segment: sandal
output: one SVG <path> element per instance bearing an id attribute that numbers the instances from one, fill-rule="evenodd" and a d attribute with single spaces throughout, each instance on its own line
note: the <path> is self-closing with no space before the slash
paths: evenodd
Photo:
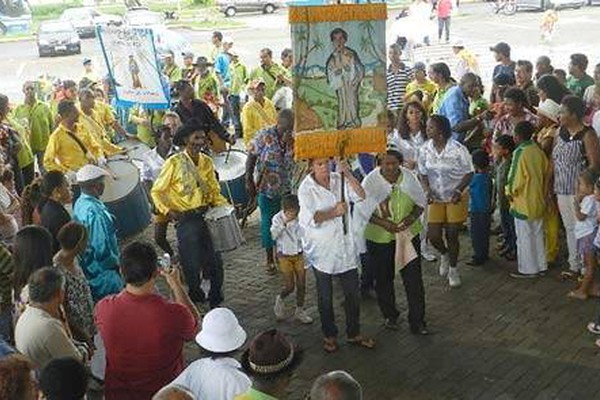
<path id="1" fill-rule="evenodd" d="M 274 275 L 277 273 L 277 269 L 275 265 L 276 264 L 267 264 L 266 267 L 266 273 L 269 275 Z"/>
<path id="2" fill-rule="evenodd" d="M 375 346 L 375 341 L 374 339 L 362 336 L 361 337 L 360 335 L 353 338 L 351 338 L 347 339 L 347 343 L 351 345 L 358 346 L 368 349 L 373 349 Z"/>
<path id="3" fill-rule="evenodd" d="M 328 353 L 332 353 L 336 352 L 339 348 L 335 337 L 325 337 L 323 341 L 323 347 L 324 351 Z"/>
<path id="4" fill-rule="evenodd" d="M 587 330 L 591 333 L 595 334 L 600 335 L 600 325 L 594 322 L 590 322 L 587 326 Z"/>
<path id="5" fill-rule="evenodd" d="M 582 300 L 587 300 L 588 296 L 587 294 L 581 293 L 576 290 L 574 290 L 569 292 L 568 291 L 567 297 Z"/>

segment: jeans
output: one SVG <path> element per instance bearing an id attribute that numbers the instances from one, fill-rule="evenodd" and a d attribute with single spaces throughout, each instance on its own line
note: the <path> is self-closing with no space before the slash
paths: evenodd
<path id="1" fill-rule="evenodd" d="M 242 130 L 240 113 L 241 115 L 241 101 L 239 95 L 229 95 L 229 101 L 231 113 L 231 119 L 235 130 L 235 134 L 237 138 L 241 138 L 243 134 Z"/>
<path id="2" fill-rule="evenodd" d="M 516 237 L 514 221 L 514 217 L 510 213 L 509 209 L 500 209 L 500 220 L 502 233 L 504 237 L 505 247 L 511 252 L 516 252 Z"/>
<path id="3" fill-rule="evenodd" d="M 13 319 L 12 310 L 11 306 L 7 305 L 0 313 L 0 339 L 8 343 L 13 343 Z"/>
<path id="4" fill-rule="evenodd" d="M 333 278 L 339 279 L 344 295 L 344 307 L 346 322 L 346 332 L 348 338 L 353 338 L 359 335 L 360 331 L 359 323 L 360 315 L 360 301 L 358 271 L 356 268 L 350 270 L 339 274 L 330 274 L 320 271 L 313 267 L 314 274 L 315 274 L 318 299 L 318 308 L 320 316 L 322 331 L 325 337 L 336 337 L 338 333 L 333 308 Z"/>
<path id="5" fill-rule="evenodd" d="M 474 255 L 473 253 L 473 259 L 476 261 L 486 261 L 489 257 L 489 238 L 490 232 L 491 216 L 489 212 L 470 212 L 470 233 Z"/>
<path id="6" fill-rule="evenodd" d="M 208 295 L 208 299 L 210 307 L 217 307 L 223 300 L 222 292 L 223 278 L 223 265 L 221 257 L 219 253 L 215 252 L 212 240 L 206 223 L 202 214 L 194 214 L 181 217 L 176 226 L 176 230 L 180 260 L 184 276 L 188 285 L 189 293 L 191 300 L 195 302 L 203 302 L 205 299 L 205 295 L 201 288 L 200 272 L 202 272 L 204 278 L 210 280 L 210 291 Z"/>
<path id="7" fill-rule="evenodd" d="M 383 244 L 367 241 L 368 257 L 375 274 L 377 298 L 380 309 L 385 319 L 396 320 L 400 314 L 396 306 L 396 299 L 394 285 L 395 271 L 396 267 L 395 262 L 395 242 Z M 420 247 L 421 241 L 418 235 L 412 239 L 412 243 L 417 253 L 417 257 L 409 263 L 400 271 L 404 285 L 408 306 L 408 321 L 412 330 L 417 329 L 425 325 L 425 299 L 421 268 Z"/>
<path id="8" fill-rule="evenodd" d="M 375 280 L 372 268 L 368 260 L 368 255 L 365 253 L 360 255 L 361 268 L 360 283 L 360 287 L 361 291 L 366 292 L 374 288 L 374 280 Z"/>
<path id="9" fill-rule="evenodd" d="M 445 33 L 445 40 L 449 42 L 450 30 L 450 17 L 445 17 L 447 18 L 438 18 L 438 38 L 440 41 L 442 37 L 442 33 Z"/>
<path id="10" fill-rule="evenodd" d="M 226 128 L 232 123 L 232 120 L 231 105 L 229 101 L 229 96 L 225 96 L 224 99 L 223 110 L 221 120 L 222 125 Z"/>

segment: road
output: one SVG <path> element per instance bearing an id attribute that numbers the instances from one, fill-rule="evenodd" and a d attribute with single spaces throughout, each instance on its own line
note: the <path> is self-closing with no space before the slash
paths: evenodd
<path id="1" fill-rule="evenodd" d="M 479 55 L 484 81 L 486 81 L 494 61 L 488 47 L 501 40 L 512 44 L 515 59 L 524 58 L 533 60 L 542 53 L 551 56 L 556 67 L 563 68 L 567 66 L 569 53 L 580 52 L 587 54 L 592 66 L 600 61 L 600 48 L 594 45 L 600 32 L 600 7 L 585 7 L 578 10 L 561 10 L 558 31 L 551 45 L 540 43 L 538 27 L 542 16 L 537 12 L 518 13 L 512 17 L 493 15 L 488 4 L 477 3 L 461 6 L 461 15 L 452 18 L 452 40 L 460 39 Z M 22 82 L 45 73 L 62 78 L 78 79 L 82 72 L 81 62 L 85 56 L 92 58 L 98 67 L 104 69 L 101 51 L 95 39 L 83 40 L 82 55 L 39 59 L 34 41 L 0 44 L 0 51 L 4 62 L 0 64 L 0 91 L 17 101 L 21 96 L 20 89 Z M 258 62 L 258 52 L 261 48 L 270 47 L 277 53 L 291 44 L 286 11 L 282 10 L 272 15 L 257 14 L 238 17 L 247 27 L 225 32 L 235 40 L 235 48 L 248 66 L 255 66 Z M 446 60 L 452 63 L 451 46 L 435 44 L 417 51 L 417 58 L 426 61 Z M 191 43 L 198 55 L 208 52 L 211 32 L 206 31 L 179 30 Z M 389 27 L 396 12 L 390 12 Z"/>

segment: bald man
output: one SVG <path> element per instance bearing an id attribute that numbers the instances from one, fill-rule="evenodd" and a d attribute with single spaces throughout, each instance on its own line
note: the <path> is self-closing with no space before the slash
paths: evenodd
<path id="1" fill-rule="evenodd" d="M 152 400 L 194 400 L 196 399 L 193 393 L 186 388 L 182 386 L 178 385 L 171 385 L 163 388 L 152 397 Z"/>
<path id="2" fill-rule="evenodd" d="M 362 400 L 362 389 L 359 383 L 348 373 L 344 371 L 332 371 L 318 377 L 311 388 L 310 395 L 310 400 Z"/>

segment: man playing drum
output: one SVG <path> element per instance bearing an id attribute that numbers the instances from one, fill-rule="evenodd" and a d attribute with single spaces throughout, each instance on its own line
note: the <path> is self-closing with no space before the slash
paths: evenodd
<path id="1" fill-rule="evenodd" d="M 176 230 L 180 262 L 188 285 L 190 298 L 195 302 L 204 302 L 205 295 L 201 288 L 200 272 L 210 280 L 209 305 L 214 308 L 222 302 L 223 266 L 220 254 L 215 251 L 205 218 L 205 214 L 209 207 L 215 207 L 227 204 L 227 200 L 221 194 L 212 159 L 201 152 L 206 143 L 206 135 L 201 125 L 194 121 L 189 121 L 176 132 L 173 142 L 181 151 L 167 159 L 152 188 L 151 195 L 157 211 L 171 219 L 176 221 Z"/>
<path id="2" fill-rule="evenodd" d="M 276 272 L 274 252 L 274 242 L 270 234 L 271 219 L 281 210 L 281 196 L 292 191 L 291 182 L 294 169 L 293 139 L 294 113 L 287 108 L 279 112 L 276 125 L 259 131 L 250 143 L 248 148 L 249 152 L 246 167 L 246 186 L 248 194 L 252 199 L 256 197 L 261 216 L 261 222 L 260 226 L 262 246 L 266 249 L 267 262 L 266 267 L 268 275 Z M 258 181 L 254 181 L 254 169 L 258 164 Z"/>

